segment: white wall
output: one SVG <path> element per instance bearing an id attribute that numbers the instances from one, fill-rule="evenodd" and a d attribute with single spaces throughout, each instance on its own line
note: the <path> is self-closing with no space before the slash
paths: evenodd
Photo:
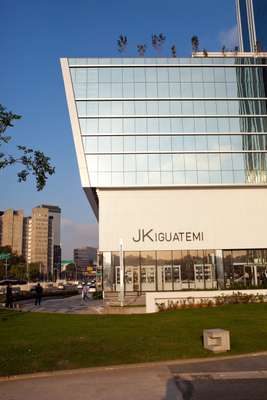
<path id="1" fill-rule="evenodd" d="M 230 290 L 206 291 L 191 291 L 187 292 L 183 291 L 177 292 L 146 292 L 146 313 L 154 313 L 159 311 L 157 304 L 164 304 L 168 307 L 169 302 L 178 303 L 183 299 L 185 300 L 187 304 L 192 304 L 192 299 L 195 304 L 201 303 L 202 298 L 206 302 L 209 300 L 214 301 L 216 297 L 221 296 L 230 296 L 235 294 L 256 295 L 267 295 L 267 289 L 263 289 L 247 290 L 243 289 L 238 291 Z"/>
<path id="2" fill-rule="evenodd" d="M 185 189 L 180 188 L 170 189 L 130 190 L 100 189 L 98 193 L 99 197 L 99 223 L 100 251 L 117 251 L 119 247 L 119 241 L 122 237 L 125 250 L 133 250 L 205 249 L 267 248 L 267 188 L 240 188 L 207 188 L 195 189 L 191 188 Z M 203 232 L 203 240 L 163 241 L 152 241 L 147 237 L 142 241 L 134 242 L 133 238 L 138 239 L 138 229 L 144 229 L 145 233 L 152 229 L 150 235 L 161 232 L 171 233 L 180 232 Z M 192 238 L 192 234 L 188 234 L 188 239 Z"/>

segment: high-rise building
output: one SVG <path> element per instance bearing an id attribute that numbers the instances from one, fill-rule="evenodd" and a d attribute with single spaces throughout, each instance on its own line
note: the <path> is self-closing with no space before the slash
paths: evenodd
<path id="1" fill-rule="evenodd" d="M 74 262 L 77 267 L 82 271 L 86 271 L 89 265 L 90 265 L 96 264 L 97 253 L 97 249 L 93 247 L 85 246 L 87 247 L 83 247 L 74 249 L 73 253 L 74 257 Z"/>
<path id="2" fill-rule="evenodd" d="M 42 265 L 44 270 L 43 272 L 47 274 L 53 274 L 55 270 L 59 269 L 61 264 L 60 230 L 60 222 L 61 212 L 60 207 L 48 205 L 41 205 L 32 209 L 32 218 L 25 222 L 25 228 L 29 229 L 25 233 L 25 238 L 29 238 L 28 245 L 28 261 L 38 263 L 38 262 Z"/>
<path id="3" fill-rule="evenodd" d="M 9 209 L 0 213 L 3 214 L 0 216 L 1 224 L 0 229 L 1 227 L 1 246 L 10 246 L 13 252 L 18 255 L 22 255 L 22 247 L 23 225 L 23 210 L 17 210 Z"/>
<path id="4" fill-rule="evenodd" d="M 267 51 L 267 7 L 266 0 L 236 0 L 236 4 L 237 22 L 239 38 L 239 47 L 241 51 L 249 52 L 252 51 L 252 52 L 260 50 Z"/>
<path id="5" fill-rule="evenodd" d="M 31 255 L 32 235 L 32 217 L 24 217 L 23 224 L 23 241 L 22 245 L 23 251 L 23 255 L 25 259 L 26 262 L 29 263 L 31 262 Z"/>
<path id="6" fill-rule="evenodd" d="M 267 169 L 266 58 L 250 55 L 243 57 L 234 54 L 225 56 L 210 53 L 207 57 L 183 58 L 72 58 L 61 60 L 66 93 L 82 185 L 99 222 L 99 257 L 105 291 L 120 291 L 120 255 L 123 251 L 125 291 L 163 291 L 189 289 L 209 289 L 244 284 L 256 285 L 261 283 L 263 272 L 267 267 L 267 239 L 265 231 L 267 215 Z"/>
<path id="7" fill-rule="evenodd" d="M 27 263 L 40 263 L 40 268 L 44 274 L 48 274 L 53 275 L 55 271 L 60 269 L 61 261 L 60 228 L 61 212 L 60 207 L 49 205 L 41 205 L 32 209 L 32 216 L 28 217 L 23 217 L 23 210 L 16 211 L 11 209 L 0 212 L 0 246 L 10 246 L 13 252 L 19 255 L 23 255 Z"/>

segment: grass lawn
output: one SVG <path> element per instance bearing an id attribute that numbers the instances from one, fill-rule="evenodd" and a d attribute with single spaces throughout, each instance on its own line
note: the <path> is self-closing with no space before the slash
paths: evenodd
<path id="1" fill-rule="evenodd" d="M 143 315 L 71 315 L 15 312 L 2 310 L 0 314 L 0 376 L 41 371 L 101 366 L 116 364 L 133 363 L 188 358 L 213 356 L 210 352 L 203 350 L 201 336 L 204 328 L 224 328 L 231 331 L 231 354 L 237 354 L 267 350 L 267 304 L 241 304 L 237 305 L 228 305 L 216 308 L 191 309 Z"/>

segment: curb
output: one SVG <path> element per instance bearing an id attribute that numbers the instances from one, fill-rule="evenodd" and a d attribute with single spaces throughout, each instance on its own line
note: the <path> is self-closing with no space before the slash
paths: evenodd
<path id="1" fill-rule="evenodd" d="M 5 376 L 0 376 L 0 382 L 18 381 L 22 380 L 35 379 L 73 375 L 107 371 L 112 371 L 130 369 L 156 367 L 165 366 L 169 366 L 177 364 L 181 365 L 192 364 L 207 363 L 216 361 L 220 361 L 236 359 L 240 359 L 250 357 L 267 356 L 267 351 L 263 351 L 265 352 L 249 353 L 238 355 L 220 356 L 204 358 L 186 359 L 180 359 L 163 361 L 143 363 L 131 364 L 125 364 L 85 368 L 65 370 L 52 371 L 32 373 L 28 374 Z"/>

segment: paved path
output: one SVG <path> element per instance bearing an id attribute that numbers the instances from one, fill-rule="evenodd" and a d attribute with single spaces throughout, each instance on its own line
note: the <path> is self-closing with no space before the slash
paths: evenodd
<path id="1" fill-rule="evenodd" d="M 40 306 L 35 306 L 34 299 L 20 301 L 19 303 L 24 311 L 39 312 L 67 313 L 74 314 L 98 314 L 103 312 L 103 302 L 100 300 L 94 300 L 90 299 L 86 301 L 82 301 L 80 294 L 75 296 L 68 297 L 62 298 L 44 298 Z"/>
<path id="2" fill-rule="evenodd" d="M 86 301 L 81 301 L 81 295 L 76 295 L 71 297 L 59 298 L 44 298 L 40 306 L 35 306 L 34 299 L 29 300 L 25 300 L 18 302 L 24 311 L 39 312 L 50 312 L 54 313 L 75 314 L 134 314 L 145 313 L 146 311 L 144 306 L 136 307 L 111 307 L 103 306 L 103 300 L 94 300 L 90 298 Z"/>
<path id="3" fill-rule="evenodd" d="M 88 399 L 101 400 L 267 400 L 267 355 L 255 355 L 242 357 L 208 361 L 194 362 L 193 361 L 164 363 L 146 364 L 131 366 L 112 367 L 53 373 L 49 376 L 26 377 L 16 380 L 5 381 L 0 379 L 0 400 L 50 400 L 54 399 L 75 400 L 84 400 Z"/>

